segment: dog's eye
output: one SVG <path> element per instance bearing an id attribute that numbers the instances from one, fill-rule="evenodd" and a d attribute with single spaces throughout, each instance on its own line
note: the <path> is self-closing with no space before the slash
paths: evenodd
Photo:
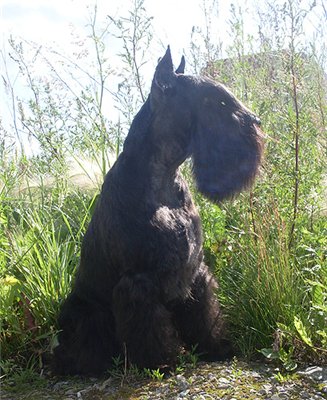
<path id="1" fill-rule="evenodd" d="M 218 103 L 216 102 L 217 100 L 213 100 L 207 97 L 205 98 L 204 99 L 204 105 L 209 106 L 217 107 L 217 103 L 220 109 L 222 107 L 227 107 L 227 103 L 226 102 L 222 100 L 218 100 Z"/>

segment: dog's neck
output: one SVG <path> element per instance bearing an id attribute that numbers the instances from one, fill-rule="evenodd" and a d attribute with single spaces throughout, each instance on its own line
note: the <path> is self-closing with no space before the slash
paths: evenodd
<path id="1" fill-rule="evenodd" d="M 143 173 L 153 175 L 158 181 L 161 179 L 165 181 L 169 178 L 173 180 L 179 167 L 186 159 L 189 156 L 188 151 L 189 140 L 190 134 L 176 128 L 170 128 L 166 121 L 156 121 L 156 114 L 151 110 L 149 98 L 144 104 L 134 120 L 124 143 L 123 156 L 130 167 L 142 172 L 138 169 L 143 169 Z"/>

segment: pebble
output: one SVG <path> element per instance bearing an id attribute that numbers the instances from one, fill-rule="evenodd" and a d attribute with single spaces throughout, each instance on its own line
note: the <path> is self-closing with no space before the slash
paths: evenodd
<path id="1" fill-rule="evenodd" d="M 185 391 L 189 386 L 189 384 L 186 379 L 183 375 L 177 375 L 176 378 L 176 384 L 179 390 L 181 391 Z"/>
<path id="2" fill-rule="evenodd" d="M 53 386 L 53 390 L 56 391 L 61 390 L 63 387 L 64 386 L 68 385 L 70 383 L 67 381 L 60 381 L 56 383 Z"/>
<path id="3" fill-rule="evenodd" d="M 180 393 L 179 392 L 178 399 L 181 398 L 185 398 L 188 394 L 190 391 L 189 389 L 188 389 L 184 391 Z"/>
<path id="4" fill-rule="evenodd" d="M 230 381 L 227 379 L 222 377 L 218 379 L 218 389 L 228 389 L 226 388 L 230 387 Z"/>
<path id="5" fill-rule="evenodd" d="M 257 392 L 261 395 L 269 395 L 267 394 L 271 393 L 272 389 L 272 385 L 270 384 L 264 384 L 260 390 Z"/>
<path id="6" fill-rule="evenodd" d="M 210 381 L 217 380 L 217 378 L 214 374 L 210 373 L 208 374 L 208 378 Z"/>
<path id="7" fill-rule="evenodd" d="M 326 382 L 327 385 L 327 369 L 326 367 L 312 366 L 307 368 L 303 371 L 299 371 L 298 374 L 304 376 L 308 377 L 313 380 L 317 382 Z"/>
<path id="8" fill-rule="evenodd" d="M 268 393 L 266 389 L 263 388 L 259 390 L 258 393 L 258 394 L 263 395 L 267 395 Z"/>
<path id="9" fill-rule="evenodd" d="M 76 394 L 76 390 L 74 389 L 70 389 L 66 391 L 65 394 L 66 396 L 75 395 Z"/>
<path id="10" fill-rule="evenodd" d="M 280 396 L 277 394 L 273 394 L 275 395 L 272 395 L 270 399 L 273 400 L 281 400 Z"/>
<path id="11" fill-rule="evenodd" d="M 257 372 L 253 371 L 251 374 L 252 377 L 258 379 L 260 379 L 262 377 L 261 374 L 260 374 Z"/>
<path id="12" fill-rule="evenodd" d="M 95 386 L 98 390 L 102 391 L 106 389 L 106 388 L 111 386 L 112 382 L 112 378 L 110 376 L 110 378 L 101 383 L 97 384 L 95 384 Z"/>

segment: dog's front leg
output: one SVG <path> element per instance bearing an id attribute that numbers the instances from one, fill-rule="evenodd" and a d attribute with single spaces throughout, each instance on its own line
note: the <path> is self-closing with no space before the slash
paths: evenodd
<path id="1" fill-rule="evenodd" d="M 191 288 L 191 292 L 189 298 L 176 303 L 172 310 L 182 339 L 188 348 L 195 346 L 197 351 L 201 354 L 203 359 L 208 360 L 220 360 L 228 358 L 233 355 L 233 350 L 228 339 L 227 341 L 228 334 L 225 322 L 220 307 L 216 292 L 218 287 L 217 283 L 213 275 L 209 271 L 206 265 L 202 263 L 195 276 Z"/>
<path id="2" fill-rule="evenodd" d="M 124 275 L 115 288 L 113 294 L 113 309 L 116 325 L 116 333 L 117 337 L 126 348 L 128 361 L 141 367 L 153 368 L 163 366 L 174 363 L 180 348 L 180 344 L 177 332 L 172 322 L 171 314 L 160 301 L 158 288 L 147 274 L 143 273 Z"/>

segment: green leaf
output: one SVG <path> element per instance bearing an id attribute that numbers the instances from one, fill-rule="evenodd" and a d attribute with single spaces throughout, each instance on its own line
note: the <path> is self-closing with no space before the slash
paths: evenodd
<path id="1" fill-rule="evenodd" d="M 294 325 L 297 331 L 303 342 L 307 344 L 309 347 L 313 347 L 313 345 L 311 339 L 308 334 L 304 325 L 300 318 L 299 318 L 296 316 L 294 316 Z"/>
<path id="2" fill-rule="evenodd" d="M 316 285 L 312 287 L 312 304 L 315 305 L 322 305 L 324 300 L 324 295 L 323 290 L 321 286 Z"/>
<path id="3" fill-rule="evenodd" d="M 264 348 L 258 351 L 263 354 L 266 358 L 271 359 L 279 359 L 280 357 L 279 352 L 273 351 L 273 349 L 269 348 Z"/>
<path id="4" fill-rule="evenodd" d="M 297 363 L 293 360 L 289 360 L 285 362 L 284 361 L 283 365 L 286 371 L 294 371 L 297 367 Z"/>
<path id="5" fill-rule="evenodd" d="M 2 279 L 0 281 L 2 285 L 9 286 L 13 286 L 17 284 L 18 282 L 19 284 L 19 280 L 12 276 L 6 275 L 8 276 L 6 276 Z"/>

